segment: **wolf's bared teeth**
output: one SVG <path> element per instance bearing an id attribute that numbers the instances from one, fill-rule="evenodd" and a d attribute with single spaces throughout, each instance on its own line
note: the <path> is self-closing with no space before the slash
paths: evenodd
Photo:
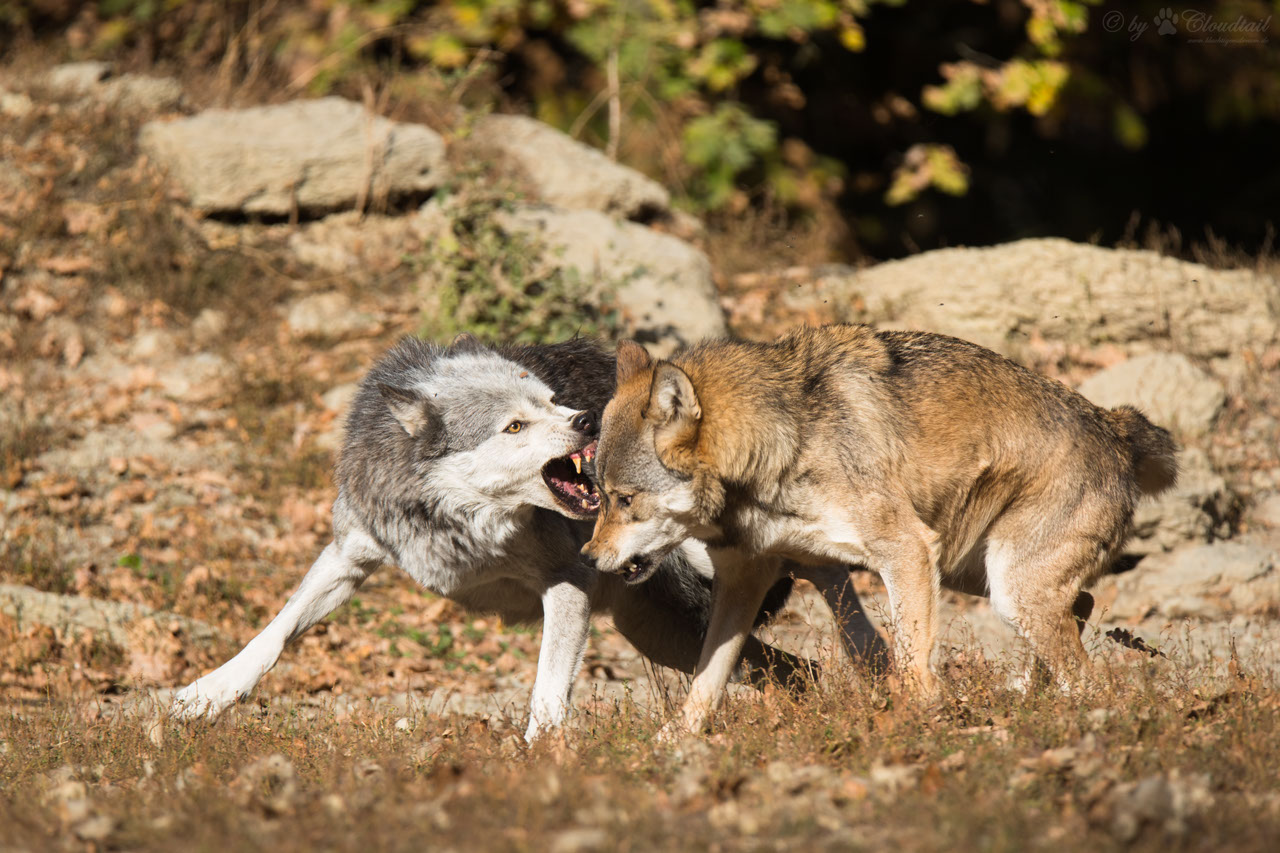
<path id="1" fill-rule="evenodd" d="M 578 474 L 582 474 L 582 457 L 576 453 L 571 455 L 572 462 Z"/>
<path id="2" fill-rule="evenodd" d="M 590 509 L 590 502 L 585 499 L 581 499 L 580 504 L 583 509 Z"/>

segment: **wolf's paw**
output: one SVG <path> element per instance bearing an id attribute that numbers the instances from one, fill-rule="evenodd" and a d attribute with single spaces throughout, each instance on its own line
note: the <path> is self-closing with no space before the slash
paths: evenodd
<path id="1" fill-rule="evenodd" d="M 212 720 L 237 701 L 239 693 L 233 686 L 221 684 L 215 673 L 198 680 L 180 690 L 174 695 L 170 712 L 174 718 L 185 720 L 204 718 Z"/>
<path id="2" fill-rule="evenodd" d="M 668 749 L 679 747 L 684 741 L 690 737 L 690 732 L 681 718 L 677 717 L 667 722 L 659 731 L 654 739 L 655 746 Z"/>
<path id="3" fill-rule="evenodd" d="M 1175 24 L 1175 16 L 1170 7 L 1165 7 L 1160 9 L 1158 13 L 1154 18 L 1154 22 L 1158 27 L 1158 34 L 1162 36 L 1174 34 L 1177 32 Z"/>

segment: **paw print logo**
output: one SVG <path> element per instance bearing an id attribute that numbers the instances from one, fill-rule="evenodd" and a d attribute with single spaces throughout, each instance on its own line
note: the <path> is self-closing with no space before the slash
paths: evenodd
<path id="1" fill-rule="evenodd" d="M 1159 26 L 1157 31 L 1160 36 L 1164 36 L 1174 34 L 1177 32 L 1175 24 L 1175 17 L 1170 7 L 1165 7 L 1160 9 L 1153 22 Z"/>

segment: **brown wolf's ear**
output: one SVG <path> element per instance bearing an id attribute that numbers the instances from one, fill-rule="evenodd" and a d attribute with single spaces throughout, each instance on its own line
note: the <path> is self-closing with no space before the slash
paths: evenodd
<path id="1" fill-rule="evenodd" d="M 470 333 L 464 332 L 457 335 L 449 346 L 450 353 L 468 353 L 477 352 L 483 350 L 484 346 L 480 340 Z"/>
<path id="2" fill-rule="evenodd" d="M 649 369 L 653 361 L 644 347 L 634 341 L 624 340 L 619 343 L 616 354 L 617 366 L 616 379 L 618 386 Z"/>
<path id="3" fill-rule="evenodd" d="M 663 361 L 655 369 L 646 416 L 655 424 L 655 445 L 660 461 L 670 469 L 686 472 L 690 471 L 702 413 L 695 389 L 688 375 L 671 362 Z"/>
<path id="4" fill-rule="evenodd" d="M 697 395 L 689 376 L 672 362 L 664 361 L 659 363 L 654 373 L 647 415 L 659 425 L 684 421 L 695 421 L 701 418 L 701 410 Z"/>
<path id="5" fill-rule="evenodd" d="M 430 401 L 421 394 L 412 390 L 394 386 L 384 383 L 378 383 L 377 387 L 388 406 L 390 412 L 407 434 L 416 439 L 430 439 L 432 443 L 443 445 L 445 436 L 443 421 Z"/>

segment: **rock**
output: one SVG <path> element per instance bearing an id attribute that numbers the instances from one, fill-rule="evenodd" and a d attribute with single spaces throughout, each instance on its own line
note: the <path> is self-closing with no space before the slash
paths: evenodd
<path id="1" fill-rule="evenodd" d="M 359 257 L 343 244 L 334 242 L 321 242 L 310 240 L 302 232 L 291 234 L 288 240 L 288 246 L 298 260 L 321 271 L 333 274 L 343 273 L 356 268 L 359 264 Z"/>
<path id="2" fill-rule="evenodd" d="M 93 430 L 71 445 L 50 450 L 37 457 L 37 466 L 50 476 L 62 475 L 89 482 L 114 483 L 117 477 L 110 469 L 112 459 L 149 457 L 159 464 L 174 471 L 189 471 L 207 466 L 210 457 L 226 458 L 231 465 L 239 456 L 241 448 L 229 442 L 221 441 L 199 447 L 190 441 L 170 440 L 176 434 L 172 431 L 139 430 L 135 425 L 111 424 Z"/>
<path id="3" fill-rule="evenodd" d="M 1029 239 L 991 247 L 942 249 L 856 271 L 847 267 L 821 267 L 806 286 L 790 288 L 784 302 L 798 311 L 834 312 L 836 319 L 936 331 L 971 340 L 1012 356 L 1021 354 L 1033 330 L 1048 339 L 1089 346 L 1107 343 L 1140 346 L 1151 340 L 1196 357 L 1229 356 L 1246 345 L 1261 352 L 1280 335 L 1280 308 L 1272 298 L 1280 286 L 1275 277 L 1250 270 L 1218 270 L 1145 251 L 1107 249 L 1058 239 Z"/>
<path id="4" fill-rule="evenodd" d="M 490 115 L 478 121 L 470 139 L 471 144 L 481 149 L 495 150 L 517 167 L 532 185 L 541 201 L 559 208 L 601 211 L 629 218 L 644 218 L 667 212 L 670 207 L 670 194 L 657 182 L 634 170 L 611 161 L 604 154 L 533 118 L 515 115 Z"/>
<path id="5" fill-rule="evenodd" d="M 153 112 L 177 107 L 183 100 L 183 89 L 176 79 L 151 77 L 128 73 L 113 78 L 111 64 L 103 62 L 80 62 L 59 65 L 36 79 L 36 86 L 52 97 L 104 104 L 125 110 Z"/>
<path id="6" fill-rule="evenodd" d="M 218 637 L 216 630 L 207 624 L 187 617 L 155 610 L 138 604 L 92 599 L 79 596 L 54 594 L 15 584 L 0 584 L 0 611 L 17 620 L 19 628 L 34 624 L 45 625 L 75 637 L 89 631 L 121 648 L 128 648 L 128 627 L 141 619 L 152 619 L 160 626 L 178 624 L 186 639 L 199 643 L 210 643 Z"/>
<path id="7" fill-rule="evenodd" d="M 351 276 L 392 270 L 403 263 L 405 256 L 421 249 L 422 245 L 434 236 L 425 225 L 420 214 L 387 216 L 360 214 L 354 211 L 344 211 L 296 226 L 280 225 L 265 229 L 272 239 L 283 238 L 297 259 L 323 272 Z M 434 198 L 427 201 L 424 206 L 434 206 Z"/>
<path id="8" fill-rule="evenodd" d="M 0 89 L 0 115 L 12 118 L 21 118 L 29 114 L 34 107 L 34 101 L 24 93 L 16 93 Z"/>
<path id="9" fill-rule="evenodd" d="M 183 187 L 194 207 L 206 212 L 288 215 L 299 210 L 311 212 L 350 208 L 365 194 L 375 198 L 423 193 L 437 187 L 445 173 L 445 144 L 439 135 L 425 126 L 392 122 L 367 112 L 360 104 L 334 97 L 238 110 L 208 110 L 192 117 L 169 122 L 149 122 L 140 133 L 140 146 Z"/>
<path id="10" fill-rule="evenodd" d="M 321 397 L 326 409 L 340 414 L 344 413 L 356 395 L 359 387 L 358 383 L 345 383 L 329 390 Z"/>
<path id="11" fill-rule="evenodd" d="M 90 93 L 91 97 L 96 101 L 129 111 L 146 112 L 158 112 L 175 109 L 184 102 L 184 92 L 180 83 L 172 78 L 161 78 L 130 74 L 124 74 L 117 78 L 109 79 L 100 86 L 98 93 Z"/>
<path id="12" fill-rule="evenodd" d="M 83 782 L 72 778 L 67 772 L 75 773 L 72 768 L 64 766 L 52 776 L 55 783 L 46 796 L 46 801 L 53 809 L 63 823 L 73 823 L 84 820 L 90 816 L 92 806 L 89 800 L 87 788 Z"/>
<path id="13" fill-rule="evenodd" d="M 100 844 L 108 839 L 115 830 L 116 824 L 114 819 L 105 815 L 97 814 L 88 817 L 84 820 L 72 826 L 72 831 L 75 836 L 82 841 Z"/>
<path id="14" fill-rule="evenodd" d="M 205 402 L 225 395 L 229 390 L 229 385 L 237 375 L 236 367 L 217 354 L 205 352 L 179 358 L 158 373 L 158 381 L 165 395 L 180 401 L 191 402 Z"/>
<path id="15" fill-rule="evenodd" d="M 1251 522 L 1267 528 L 1280 529 L 1280 491 L 1257 496 L 1249 516 Z"/>
<path id="16" fill-rule="evenodd" d="M 65 98 L 82 97 L 93 91 L 111 72 L 111 65 L 105 62 L 88 61 L 58 65 L 36 78 L 37 87 L 53 97 Z"/>
<path id="17" fill-rule="evenodd" d="M 576 827 L 559 831 L 552 837 L 549 847 L 550 853 L 590 853 L 611 848 L 609 841 L 608 833 L 603 829 L 598 827 Z"/>
<path id="18" fill-rule="evenodd" d="M 1238 611 L 1253 610 L 1280 603 L 1280 553 L 1266 546 L 1229 542 L 1218 542 L 1146 557 L 1133 571 L 1114 577 L 1115 598 L 1108 609 L 1108 618 L 1120 621 L 1139 621 L 1154 613 L 1167 618 L 1220 619 Z"/>
<path id="19" fill-rule="evenodd" d="M 1195 448 L 1189 448 L 1179 453 L 1179 477 L 1176 486 L 1154 499 L 1142 499 L 1136 508 L 1133 523 L 1133 535 L 1125 546 L 1125 553 L 1143 555 L 1168 551 L 1190 542 L 1206 542 L 1229 531 L 1232 517 L 1236 514 L 1237 499 L 1229 490 L 1223 477 L 1214 472 L 1205 453 Z"/>
<path id="20" fill-rule="evenodd" d="M 875 789 L 881 790 L 890 795 L 897 794 L 917 787 L 924 769 L 924 764 L 914 764 L 910 765 L 896 764 L 886 765 L 878 761 L 872 764 L 870 771 L 870 782 Z"/>
<path id="21" fill-rule="evenodd" d="M 668 354 L 676 345 L 724 335 L 727 329 L 711 274 L 710 263 L 704 253 L 674 237 L 594 211 L 566 211 L 543 207 L 524 207 L 500 214 L 499 224 L 507 231 L 529 236 L 546 248 L 544 261 L 574 270 L 607 298 L 612 296 L 622 313 L 627 334 L 635 336 L 660 355 Z"/>
<path id="22" fill-rule="evenodd" d="M 198 344 L 205 346 L 210 345 L 221 340 L 229 325 L 229 318 L 226 312 L 216 309 L 204 308 L 192 323 L 191 332 L 193 337 Z"/>
<path id="23" fill-rule="evenodd" d="M 290 813 L 300 798 L 299 784 L 295 768 L 283 754 L 275 753 L 245 766 L 232 784 L 242 805 L 255 805 L 270 817 Z"/>
<path id="24" fill-rule="evenodd" d="M 1214 804 L 1208 777 L 1202 774 L 1183 776 L 1176 770 L 1168 774 L 1151 775 L 1135 782 L 1123 783 L 1115 786 L 1095 810 L 1095 815 L 1105 816 L 1108 827 L 1115 838 L 1126 843 L 1135 841 L 1146 829 L 1167 836 L 1180 836 L 1186 834 L 1194 821 L 1207 812 Z"/>
<path id="25" fill-rule="evenodd" d="M 134 359 L 149 361 L 159 358 L 169 359 L 175 356 L 178 345 L 176 336 L 172 333 L 161 329 L 150 329 L 138 333 L 133 339 L 129 352 L 130 356 Z"/>
<path id="26" fill-rule="evenodd" d="M 293 303 L 288 310 L 287 323 L 290 332 L 298 337 L 306 339 L 338 339 L 372 334 L 380 328 L 379 320 L 369 314 L 355 310 L 351 300 L 343 293 L 331 292 L 306 296 Z"/>
<path id="27" fill-rule="evenodd" d="M 10 215 L 26 208 L 18 202 L 23 199 L 30 199 L 36 185 L 30 176 L 17 166 L 15 162 L 7 158 L 0 157 L 0 213 Z M 14 283 L 7 283 L 7 287 L 14 288 Z M 10 275 L 10 281 L 14 278 Z"/>
<path id="28" fill-rule="evenodd" d="M 316 436 L 315 441 L 319 448 L 331 451 L 339 451 L 344 438 L 347 411 L 359 388 L 358 383 L 348 383 L 332 388 L 321 397 L 326 410 L 336 413 L 328 428 Z"/>
<path id="29" fill-rule="evenodd" d="M 1145 413 L 1154 423 L 1190 436 L 1201 436 L 1210 429 L 1225 401 L 1225 390 L 1219 381 L 1193 364 L 1186 356 L 1176 353 L 1151 353 L 1132 358 L 1098 372 L 1081 384 L 1079 391 L 1094 403 L 1108 409 L 1124 404 L 1133 405 Z"/>

